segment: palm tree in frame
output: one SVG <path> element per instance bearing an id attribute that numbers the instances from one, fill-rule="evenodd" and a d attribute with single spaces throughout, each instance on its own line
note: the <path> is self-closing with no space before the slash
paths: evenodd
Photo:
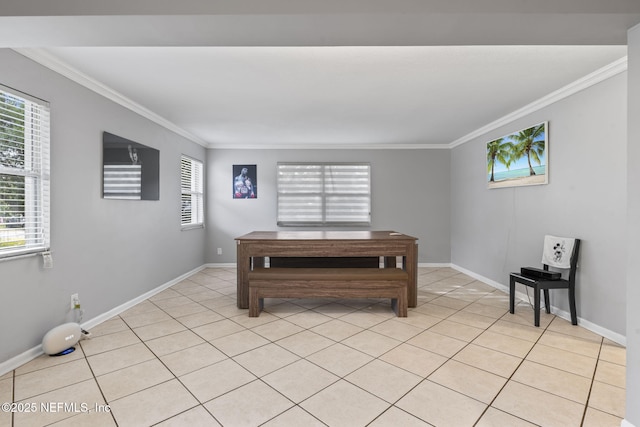
<path id="1" fill-rule="evenodd" d="M 526 155 L 528 163 L 530 176 L 536 175 L 531 163 L 532 158 L 539 166 L 545 150 L 545 127 L 544 123 L 521 131 L 517 134 L 513 134 L 513 138 L 516 143 L 514 146 L 514 158 L 519 158 Z"/>
<path id="2" fill-rule="evenodd" d="M 504 142 L 504 138 L 500 138 L 498 139 L 487 143 L 487 172 L 491 172 L 489 182 L 495 182 L 494 175 L 495 162 L 498 161 L 506 166 L 508 169 L 512 162 L 512 153 L 514 149 L 512 142 Z"/>

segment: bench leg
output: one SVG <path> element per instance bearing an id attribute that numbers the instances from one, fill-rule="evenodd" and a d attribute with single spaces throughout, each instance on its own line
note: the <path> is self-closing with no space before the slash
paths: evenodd
<path id="1" fill-rule="evenodd" d="M 408 299 L 404 298 L 402 298 L 403 302 L 401 304 L 399 300 L 398 307 L 398 312 L 397 316 L 400 317 L 407 317 L 407 315 Z"/>
<path id="2" fill-rule="evenodd" d="M 392 299 L 392 302 L 395 302 L 396 307 L 394 309 L 396 312 L 397 317 L 407 317 L 408 305 L 408 300 L 407 291 L 405 287 L 399 294 L 398 299 Z"/>
<path id="3" fill-rule="evenodd" d="M 258 291 L 254 288 L 249 288 L 249 317 L 258 317 L 260 313 L 261 307 L 261 303 L 263 300 L 258 297 Z"/>

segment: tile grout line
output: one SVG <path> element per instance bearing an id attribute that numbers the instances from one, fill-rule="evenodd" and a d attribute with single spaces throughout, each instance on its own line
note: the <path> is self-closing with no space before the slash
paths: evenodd
<path id="1" fill-rule="evenodd" d="M 520 361 L 507 380 L 493 398 L 485 410 L 482 414 L 474 424 L 474 426 L 480 421 L 488 409 L 489 408 L 493 407 L 493 404 L 498 397 L 502 392 L 518 370 L 523 364 L 527 357 L 528 356 L 547 330 L 551 322 L 546 325 L 544 330 L 535 342 L 527 352 L 527 353 Z M 523 419 L 513 414 L 509 414 L 510 415 L 521 419 Z M 498 407 L 493 409 L 500 410 Z M 523 421 L 532 422 L 527 420 Z"/>
<path id="2" fill-rule="evenodd" d="M 84 349 L 79 342 L 80 351 L 82 351 L 86 363 L 92 375 L 94 381 L 101 395 L 104 400 L 105 404 L 110 405 L 109 401 L 107 400 L 103 390 L 98 381 L 92 366 L 91 365 L 85 352 Z M 109 411 L 111 418 L 117 426 L 118 424 L 114 414 L 112 411 Z"/>
<path id="3" fill-rule="evenodd" d="M 136 366 L 149 361 L 154 360 L 158 360 L 170 373 L 173 377 L 173 378 L 144 388 L 131 393 L 113 400 L 113 402 L 130 396 L 145 390 L 147 390 L 157 386 L 161 384 L 164 384 L 174 379 L 180 381 L 173 372 L 166 365 L 160 358 L 147 344 L 135 331 L 127 321 L 126 319 L 119 315 L 118 316 L 131 332 L 138 338 L 139 342 L 145 346 L 155 358 L 149 360 L 136 363 L 110 372 L 103 375 L 110 374 L 114 372 L 128 368 L 132 366 Z M 108 404 L 112 403 L 107 400 L 94 372 L 87 360 L 97 385 L 106 403 Z M 161 307 L 157 306 L 154 302 L 149 299 L 146 300 L 147 301 L 166 314 L 168 314 Z M 117 426 L 117 421 L 112 411 L 111 414 Z M 137 343 L 122 347 L 118 349 L 128 347 L 139 344 Z M 118 350 L 116 349 L 112 349 L 98 354 L 106 353 L 109 351 Z M 183 413 L 196 407 L 196 406 L 186 409 Z M 191 394 L 192 394 L 190 390 L 185 387 L 186 390 Z M 169 315 L 172 319 L 177 320 L 173 316 Z M 192 395 L 196 401 L 200 402 L 193 395 Z M 139 327 L 149 326 L 147 325 L 143 325 Z M 146 313 L 142 313 L 139 315 L 143 315 Z M 178 415 L 177 413 L 172 416 Z"/>
<path id="4" fill-rule="evenodd" d="M 601 341 L 595 366 L 594 367 L 589 389 L 585 403 L 581 421 L 581 425 L 583 424 L 587 413 L 592 392 L 599 363 L 600 363 L 600 355 L 602 351 L 602 344 L 604 341 L 604 337 Z"/>
<path id="5" fill-rule="evenodd" d="M 421 331 L 402 340 L 383 333 L 371 329 L 379 325 L 394 321 L 394 317 L 381 316 L 381 321 L 365 328 L 356 324 L 341 319 L 349 314 L 358 313 L 366 313 L 365 308 L 375 306 L 380 306 L 380 301 L 365 307 L 355 307 L 344 304 L 348 308 L 353 310 L 338 316 L 329 315 L 322 313 L 321 307 L 325 307 L 335 303 L 332 301 L 328 301 L 320 305 L 312 307 L 307 307 L 293 303 L 304 310 L 302 311 L 289 314 L 285 316 L 270 313 L 274 318 L 270 321 L 252 326 L 245 326 L 248 324 L 239 322 L 233 319 L 241 315 L 223 314 L 201 303 L 208 300 L 197 301 L 192 299 L 178 290 L 170 288 L 179 295 L 173 298 L 187 298 L 190 302 L 183 305 L 195 303 L 203 308 L 203 311 L 177 316 L 170 314 L 165 310 L 170 310 L 181 306 L 183 304 L 163 308 L 155 303 L 165 300 L 171 299 L 173 297 L 168 297 L 153 302 L 149 299 L 145 300 L 165 314 L 172 320 L 180 324 L 183 330 L 163 335 L 144 341 L 125 319 L 119 315 L 113 317 L 120 319 L 126 327 L 145 347 L 153 356 L 152 360 L 156 359 L 161 363 L 164 368 L 170 372 L 172 378 L 154 385 L 146 387 L 114 400 L 115 401 L 132 395 L 170 381 L 177 380 L 181 385 L 195 400 L 197 404 L 158 422 L 162 422 L 192 410 L 200 405 L 214 419 L 219 422 L 215 415 L 208 410 L 204 405 L 218 398 L 241 388 L 258 380 L 275 392 L 289 401 L 292 406 L 273 416 L 269 419 L 265 421 L 261 421 L 261 424 L 267 423 L 279 417 L 293 408 L 297 407 L 305 413 L 324 424 L 324 422 L 311 413 L 304 409 L 301 404 L 309 399 L 341 381 L 343 381 L 379 399 L 389 406 L 384 410 L 378 414 L 370 421 L 366 424 L 371 424 L 393 408 L 395 408 L 425 422 L 428 422 L 418 415 L 404 410 L 396 405 L 406 396 L 426 381 L 434 382 L 429 378 L 443 366 L 453 360 L 484 372 L 493 373 L 484 369 L 476 367 L 467 363 L 455 360 L 454 358 L 476 340 L 480 336 L 486 332 L 492 327 L 502 321 L 507 322 L 509 321 L 504 318 L 506 313 L 499 317 L 490 317 L 480 313 L 468 312 L 472 314 L 492 319 L 492 321 L 487 327 L 481 328 L 464 323 L 454 319 L 449 319 L 453 316 L 463 311 L 470 306 L 477 303 L 491 307 L 499 307 L 496 305 L 480 303 L 480 300 L 495 292 L 482 293 L 484 295 L 471 301 L 464 299 L 464 292 L 460 293 L 463 298 L 457 298 L 451 294 L 475 282 L 472 280 L 464 285 L 456 286 L 443 294 L 439 294 L 434 298 L 421 305 L 432 303 L 437 306 L 452 309 L 454 308 L 444 305 L 440 305 L 432 302 L 441 297 L 453 298 L 467 303 L 443 318 L 438 318 L 438 321 L 428 327 L 420 327 Z M 188 331 L 204 341 L 204 342 L 175 350 L 166 354 L 173 354 L 192 347 L 206 343 L 218 351 L 225 356 L 225 360 L 231 359 L 236 365 L 252 374 L 254 379 L 250 381 L 211 399 L 206 402 L 201 403 L 191 391 L 147 343 L 156 339 L 162 339 Z M 427 375 L 419 375 L 420 380 L 392 402 L 382 398 L 372 391 L 348 380 L 347 377 L 357 371 L 376 361 L 387 364 L 410 374 L 417 375 L 400 366 L 398 366 L 380 358 L 403 345 L 408 345 L 437 355 L 439 353 L 434 353 L 428 350 L 409 343 L 409 341 L 426 331 L 449 338 L 457 339 L 465 342 L 464 346 L 459 349 L 449 356 Z M 298 403 L 289 398 L 281 392 L 270 385 L 263 379 L 268 375 L 303 360 L 310 363 L 328 373 L 337 377 L 337 379 L 306 397 Z M 209 325 L 228 320 L 240 326 L 242 330 L 218 337 L 216 339 L 247 331 L 252 332 L 268 342 L 241 352 L 232 356 L 215 346 L 211 341 L 207 340 L 192 329 L 202 326 Z M 274 344 L 280 348 L 295 355 L 297 359 L 265 374 L 259 376 L 250 371 L 239 362 L 235 360 L 236 357 L 272 344 Z M 362 365 L 343 375 L 338 375 L 318 364 L 308 359 L 308 358 L 338 344 L 345 346 L 352 350 L 373 358 Z M 584 339 L 579 336 L 567 333 L 562 330 L 557 331 L 550 328 L 554 321 L 558 317 L 554 316 L 551 321 L 545 326 L 543 331 L 537 338 L 533 344 L 522 358 L 518 357 L 520 360 L 498 392 L 494 395 L 489 404 L 486 404 L 464 393 L 453 389 L 447 386 L 441 386 L 447 389 L 479 402 L 486 406 L 473 425 L 479 423 L 490 408 L 518 418 L 523 419 L 516 415 L 506 412 L 492 406 L 495 401 L 505 388 L 510 381 L 519 382 L 513 380 L 514 375 L 523 364 L 535 347 L 539 345 L 546 346 L 540 342 L 547 332 L 552 332 L 560 335 L 577 339 Z M 344 341 L 363 332 L 368 332 L 378 334 L 383 337 L 393 339 L 399 342 L 392 347 L 381 354 L 374 356 L 350 345 L 344 344 Z M 304 356 L 298 354 L 281 345 L 278 341 L 294 336 L 303 332 L 310 332 L 331 341 L 329 345 Z M 301 330 L 279 338 L 275 341 L 256 332 L 253 329 L 276 322 L 282 320 L 291 325 L 301 328 Z M 333 321 L 338 321 L 343 322 L 362 330 L 338 340 L 315 331 L 313 329 Z M 445 320 L 465 327 L 476 328 L 482 331 L 471 340 L 455 338 L 442 332 L 432 330 L 435 326 L 443 324 Z M 192 327 L 185 325 L 180 319 L 190 315 L 207 312 L 213 312 L 223 317 L 217 320 Z M 323 322 L 309 326 L 301 326 L 286 318 L 299 314 L 311 312 L 326 316 L 328 319 Z M 591 376 L 589 391 L 583 408 L 581 421 L 585 421 L 595 381 L 595 377 L 598 367 L 601 363 L 600 358 L 603 352 L 604 338 L 600 337 L 598 353 L 596 357 L 596 363 Z M 96 374 L 93 368 L 89 362 L 89 356 L 84 352 L 84 348 L 79 342 L 82 353 L 82 357 L 89 368 L 94 382 L 97 386 L 104 401 L 108 403 L 105 396 L 102 388 L 98 382 Z M 211 291 L 221 295 L 210 299 L 225 298 L 233 298 L 231 294 L 222 294 L 204 284 L 192 281 L 196 285 Z M 455 276 L 459 273 L 455 273 L 451 275 L 444 276 L 437 280 L 421 286 L 421 288 L 427 288 Z M 12 372 L 12 393 L 11 398 L 15 402 L 16 382 L 18 376 L 15 368 Z M 92 355 L 93 356 L 128 347 L 139 344 L 138 343 L 112 349 L 103 351 Z M 513 338 L 519 338 L 514 335 L 505 334 L 499 331 L 491 331 L 502 336 Z M 117 369 L 113 372 L 141 364 L 147 361 L 143 361 Z M 203 367 L 187 373 L 190 374 L 223 361 L 219 361 Z M 59 365 L 53 365 L 31 371 L 35 372 Z M 557 395 L 527 384 L 525 385 L 547 393 Z M 481 346 L 482 347 L 505 354 L 509 354 L 489 347 Z M 227 288 L 234 285 L 230 281 L 228 286 L 221 286 L 219 289 Z M 112 411 L 111 418 L 116 425 L 118 424 Z M 223 279 L 218 279 L 218 276 L 209 276 L 221 281 L 229 282 Z M 470 296 L 475 295 L 475 291 L 470 288 Z M 409 323 L 399 323 L 402 325 L 416 326 Z M 105 336 L 123 331 L 117 331 L 100 336 Z M 14 414 L 11 415 L 11 423 L 14 424 Z M 207 291 L 193 293 L 189 295 L 201 294 Z M 230 307 L 234 304 L 228 304 L 220 307 Z M 155 322 L 140 327 L 152 325 L 159 322 Z M 509 322 L 517 325 L 522 325 L 518 322 Z M 289 301 L 283 301 L 273 307 L 287 302 Z M 423 276 L 431 273 L 429 272 L 419 275 Z M 427 313 L 417 312 L 416 313 L 422 315 Z M 618 417 L 614 413 L 609 415 Z M 179 312 L 178 309 L 172 312 Z M 76 360 L 72 360 L 66 363 L 75 361 Z M 544 367 L 549 365 L 542 364 Z M 146 313 L 140 313 L 141 316 Z M 626 365 L 619 365 L 624 366 L 626 370 Z"/>

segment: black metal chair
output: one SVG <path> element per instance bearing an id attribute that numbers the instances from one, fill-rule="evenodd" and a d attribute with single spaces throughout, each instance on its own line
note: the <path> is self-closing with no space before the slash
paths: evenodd
<path id="1" fill-rule="evenodd" d="M 514 314 L 515 284 L 520 283 L 534 289 L 534 322 L 535 326 L 540 326 L 540 290 L 544 291 L 544 296 L 546 312 L 550 314 L 549 293 L 549 289 L 568 289 L 569 301 L 572 325 L 577 325 L 577 318 L 575 296 L 575 283 L 576 273 L 580 244 L 580 239 L 575 239 L 573 250 L 570 260 L 570 267 L 567 279 L 559 278 L 550 279 L 542 276 L 549 276 L 544 273 L 549 271 L 549 265 L 543 263 L 543 270 L 539 270 L 540 274 L 535 274 L 535 271 L 530 272 L 534 274 L 527 274 L 525 269 L 521 270 L 521 273 L 510 273 L 510 313 Z"/>

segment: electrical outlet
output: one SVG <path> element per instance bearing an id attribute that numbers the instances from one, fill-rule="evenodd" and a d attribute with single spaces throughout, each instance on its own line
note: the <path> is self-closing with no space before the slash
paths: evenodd
<path id="1" fill-rule="evenodd" d="M 217 248 L 217 253 L 218 255 L 222 255 L 222 248 Z"/>
<path id="2" fill-rule="evenodd" d="M 71 310 L 75 309 L 75 308 L 80 306 L 80 304 L 79 295 L 76 293 L 71 295 Z"/>

